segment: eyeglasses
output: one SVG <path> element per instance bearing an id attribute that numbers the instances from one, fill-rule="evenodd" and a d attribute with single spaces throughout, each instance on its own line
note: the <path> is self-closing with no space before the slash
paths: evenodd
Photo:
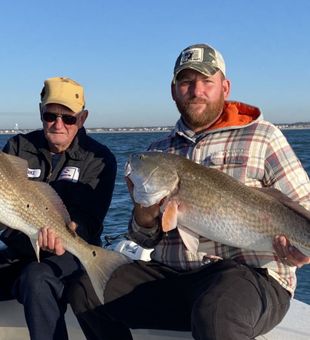
<path id="1" fill-rule="evenodd" d="M 74 116 L 65 114 L 58 114 L 50 112 L 43 112 L 42 114 L 42 118 L 47 122 L 54 122 L 59 117 L 61 118 L 64 124 L 68 125 L 72 125 L 76 124 L 78 116 Z"/>

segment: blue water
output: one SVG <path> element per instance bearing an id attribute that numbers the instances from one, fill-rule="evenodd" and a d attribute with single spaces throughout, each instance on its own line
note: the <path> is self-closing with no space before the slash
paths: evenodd
<path id="1" fill-rule="evenodd" d="M 166 133 L 149 133 L 116 133 L 92 134 L 92 137 L 102 143 L 107 145 L 117 158 L 118 166 L 118 171 L 115 188 L 111 205 L 105 220 L 104 232 L 102 236 L 104 242 L 109 241 L 115 237 L 126 232 L 127 226 L 131 211 L 132 205 L 123 176 L 125 163 L 129 155 L 133 152 L 144 151 L 150 143 L 156 139 L 160 138 Z M 284 130 L 283 132 L 292 146 L 307 172 L 310 176 L 310 143 L 310 130 Z M 298 281 L 298 285 L 295 294 L 295 298 L 304 302 L 310 304 L 310 264 L 297 271 Z M 6 141 L 11 136 L 7 135 L 0 135 L 0 148 L 2 148 Z"/>

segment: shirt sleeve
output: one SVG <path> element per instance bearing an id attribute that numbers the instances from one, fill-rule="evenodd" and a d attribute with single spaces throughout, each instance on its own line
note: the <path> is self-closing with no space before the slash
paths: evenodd
<path id="1" fill-rule="evenodd" d="M 307 209 L 310 210 L 310 185 L 309 178 L 300 161 L 282 133 L 277 127 L 275 130 L 271 138 L 270 138 L 268 146 L 266 150 L 265 171 L 265 179 L 267 186 L 271 186 L 276 188 Z"/>
<path id="2" fill-rule="evenodd" d="M 132 217 L 129 222 L 128 228 L 128 232 L 130 239 L 131 239 L 141 246 L 145 248 L 152 248 L 157 244 L 158 244 L 162 237 L 162 228 L 161 228 L 159 220 L 158 221 L 154 227 L 150 228 L 145 228 L 137 224 L 135 220 L 133 214 Z"/>

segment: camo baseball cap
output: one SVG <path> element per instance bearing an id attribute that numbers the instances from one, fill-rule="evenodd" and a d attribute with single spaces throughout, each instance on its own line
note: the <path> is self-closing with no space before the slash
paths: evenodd
<path id="1" fill-rule="evenodd" d="M 192 69 L 197 71 L 207 76 L 214 75 L 219 69 L 226 76 L 225 64 L 224 60 L 221 54 L 217 50 L 210 46 L 205 44 L 196 44 L 188 47 L 183 50 L 177 59 L 175 64 L 173 82 L 175 83 L 177 76 L 182 70 L 187 69 Z"/>
<path id="2" fill-rule="evenodd" d="M 80 112 L 85 108 L 84 92 L 83 87 L 72 79 L 63 77 L 56 77 L 45 80 L 43 88 L 41 92 L 41 105 L 52 104 L 51 103 L 64 105 L 76 113 Z"/>

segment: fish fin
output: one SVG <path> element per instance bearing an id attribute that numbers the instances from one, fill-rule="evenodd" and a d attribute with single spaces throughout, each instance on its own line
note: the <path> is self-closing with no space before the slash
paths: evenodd
<path id="1" fill-rule="evenodd" d="M 44 182 L 36 182 L 32 182 L 34 190 L 40 192 L 38 193 L 44 192 L 44 197 L 48 202 L 48 204 L 52 205 L 55 209 L 56 211 L 60 212 L 60 213 L 64 220 L 67 225 L 71 222 L 70 216 L 61 198 L 55 190 L 48 184 Z M 42 204 L 44 204 L 44 201 L 42 201 Z"/>
<path id="2" fill-rule="evenodd" d="M 182 240 L 186 247 L 191 253 L 196 254 L 199 246 L 199 236 L 198 234 L 183 226 L 178 225 L 178 231 Z"/>
<path id="3" fill-rule="evenodd" d="M 274 188 L 268 188 L 264 187 L 266 188 L 254 188 L 276 199 L 285 206 L 301 216 L 309 220 L 310 222 L 310 211 L 309 211 L 299 204 L 298 202 L 294 201 L 289 197 L 280 191 Z"/>
<path id="4" fill-rule="evenodd" d="M 164 232 L 167 232 L 176 228 L 177 224 L 178 205 L 176 201 L 175 200 L 171 200 L 166 203 L 165 204 L 163 213 L 162 218 L 162 228 Z"/>
<path id="5" fill-rule="evenodd" d="M 85 260 L 82 256 L 80 259 L 92 283 L 94 289 L 101 303 L 104 304 L 104 293 L 106 285 L 110 278 L 112 274 L 116 269 L 122 265 L 127 264 L 133 262 L 133 260 L 126 256 L 116 251 L 109 250 L 91 245 L 90 250 L 90 256 Z"/>
<path id="6" fill-rule="evenodd" d="M 40 261 L 40 249 L 38 241 L 39 240 L 29 237 L 34 250 L 35 251 L 36 257 L 38 261 L 39 263 Z"/>

